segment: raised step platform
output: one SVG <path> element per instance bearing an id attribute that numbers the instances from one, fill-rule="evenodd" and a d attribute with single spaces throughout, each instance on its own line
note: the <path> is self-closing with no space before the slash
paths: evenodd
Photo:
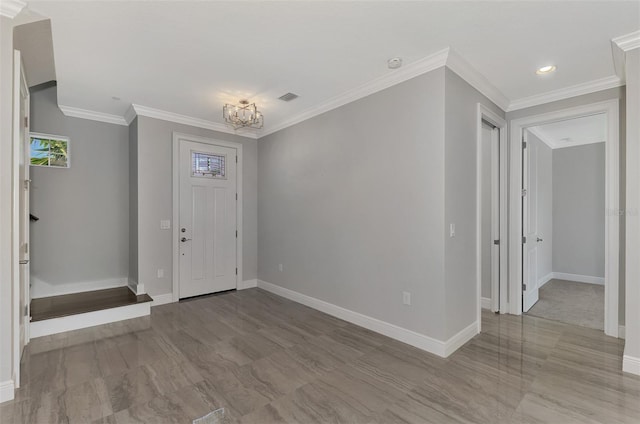
<path id="1" fill-rule="evenodd" d="M 150 305 L 153 300 L 148 294 L 136 295 L 127 287 L 115 288 L 35 299 L 31 301 L 30 339 L 52 334 L 144 316 L 150 314 Z"/>

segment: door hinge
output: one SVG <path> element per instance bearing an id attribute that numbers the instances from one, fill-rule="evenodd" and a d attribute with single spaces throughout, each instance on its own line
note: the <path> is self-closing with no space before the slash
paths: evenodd
<path id="1" fill-rule="evenodd" d="M 238 163 L 238 156 L 236 156 L 236 163 Z"/>
<path id="2" fill-rule="evenodd" d="M 238 200 L 238 194 L 237 192 L 235 196 L 236 200 Z"/>
<path id="3" fill-rule="evenodd" d="M 24 190 L 29 190 L 30 183 L 31 181 L 30 179 L 26 179 L 25 181 L 24 179 Z"/>
<path id="4" fill-rule="evenodd" d="M 500 240 L 494 240 L 493 243 L 495 245 L 500 245 Z"/>
<path id="5" fill-rule="evenodd" d="M 522 239 L 522 243 L 525 244 L 526 244 L 527 240 L 526 236 L 523 236 Z"/>
<path id="6" fill-rule="evenodd" d="M 524 282 L 522 285 L 523 292 L 524 291 L 528 290 L 527 289 L 527 286 Z"/>
<path id="7" fill-rule="evenodd" d="M 27 128 L 28 128 L 28 119 L 29 119 L 26 115 L 24 118 L 24 127 Z"/>
<path id="8" fill-rule="evenodd" d="M 236 233 L 236 239 L 238 236 L 238 230 L 236 230 L 235 235 Z"/>
<path id="9" fill-rule="evenodd" d="M 527 195 L 527 191 L 526 189 L 522 189 L 521 194 L 522 197 L 525 197 Z"/>
<path id="10" fill-rule="evenodd" d="M 26 242 L 24 246 L 25 254 L 28 254 L 29 252 L 29 244 L 27 243 Z"/>
<path id="11" fill-rule="evenodd" d="M 28 316 L 29 312 L 28 311 L 28 305 L 25 305 L 24 310 L 24 316 Z"/>
<path id="12" fill-rule="evenodd" d="M 236 274 L 237 276 L 238 274 L 238 270 L 237 266 L 235 270 Z"/>
<path id="13" fill-rule="evenodd" d="M 527 143 L 528 142 L 524 141 L 522 143 L 522 148 L 525 149 L 527 148 Z"/>

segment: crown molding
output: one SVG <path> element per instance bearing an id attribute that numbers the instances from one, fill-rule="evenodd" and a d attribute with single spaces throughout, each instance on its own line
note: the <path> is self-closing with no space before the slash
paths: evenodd
<path id="1" fill-rule="evenodd" d="M 127 123 L 127 125 L 130 125 L 137 116 L 136 112 L 134 108 L 133 104 L 129 106 L 129 107 L 125 113 L 124 118 Z"/>
<path id="2" fill-rule="evenodd" d="M 314 107 L 308 109 L 278 124 L 267 129 L 260 137 L 268 135 L 311 118 L 385 89 L 446 65 L 447 59 L 450 49 L 446 48 L 433 54 L 396 70 L 392 70 L 386 74 L 329 99 Z"/>
<path id="3" fill-rule="evenodd" d="M 536 127 L 529 127 L 525 129 L 527 130 L 535 136 L 550 148 L 552 149 L 556 148 L 556 147 L 552 139 L 548 137 L 545 133 L 538 128 Z"/>
<path id="4" fill-rule="evenodd" d="M 624 85 L 623 81 L 618 76 L 614 75 L 608 77 L 579 84 L 565 88 L 544 93 L 512 101 L 506 111 L 509 112 L 543 104 L 603 90 L 618 87 Z"/>
<path id="5" fill-rule="evenodd" d="M 618 37 L 612 39 L 612 42 L 618 46 L 624 52 L 638 48 L 640 48 L 640 30 Z"/>
<path id="6" fill-rule="evenodd" d="M 62 111 L 65 116 L 91 120 L 119 125 L 128 126 L 127 122 L 122 116 L 89 110 L 62 105 L 59 105 L 60 110 Z"/>
<path id="7" fill-rule="evenodd" d="M 553 150 L 565 148 L 605 142 L 605 140 L 600 140 L 596 141 L 592 140 L 574 142 L 576 141 L 564 142 L 560 142 L 555 140 L 551 137 L 548 134 L 538 127 L 530 127 L 525 128 L 550 148 Z"/>
<path id="8" fill-rule="evenodd" d="M 506 111 L 509 106 L 509 99 L 484 76 L 479 72 L 460 55 L 452 49 L 450 49 L 446 64 L 449 68 L 482 94 L 503 110 Z"/>
<path id="9" fill-rule="evenodd" d="M 24 7 L 26 7 L 26 2 L 18 0 L 2 0 L 0 3 L 0 15 L 12 19 L 21 12 Z"/>
<path id="10" fill-rule="evenodd" d="M 231 128 L 224 124 L 192 117 L 162 110 L 135 104 L 132 104 L 132 108 L 137 116 L 142 116 L 196 127 L 240 136 L 257 139 L 258 137 L 257 133 L 253 132 L 239 133 Z M 127 119 L 131 119 L 129 123 L 136 117 L 129 112 L 131 111 L 127 111 Z"/>

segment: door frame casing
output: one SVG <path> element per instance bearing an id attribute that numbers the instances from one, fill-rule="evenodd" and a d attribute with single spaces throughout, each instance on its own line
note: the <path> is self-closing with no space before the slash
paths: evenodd
<path id="1" fill-rule="evenodd" d="M 484 120 L 495 126 L 499 132 L 499 154 L 500 158 L 499 181 L 499 195 L 500 199 L 499 212 L 500 217 L 499 222 L 500 257 L 499 276 L 500 284 L 508 278 L 507 222 L 507 171 L 508 146 L 507 139 L 507 121 L 479 102 L 477 108 L 476 151 L 476 255 L 477 316 L 478 332 L 481 332 L 481 318 L 482 304 L 481 300 L 482 280 L 482 212 L 481 207 L 482 185 L 481 179 L 482 151 L 482 121 Z M 507 313 L 507 292 L 500 287 L 499 308 L 501 313 Z"/>
<path id="2" fill-rule="evenodd" d="M 20 120 L 20 99 L 24 90 L 26 101 L 26 115 L 29 116 L 29 91 L 20 51 L 14 49 L 14 73 L 13 94 L 12 163 L 12 253 L 13 317 L 13 379 L 15 389 L 21 386 L 20 377 L 21 348 L 20 343 L 20 315 L 24 309 L 20 302 L 21 291 L 25 290 L 25 299 L 28 305 L 29 287 L 21 287 L 20 268 L 20 239 L 21 235 L 20 226 L 22 212 L 20 208 L 20 193 L 24 188 L 20 179 L 19 161 L 20 149 L 27 149 L 20 137 L 20 131 L 22 124 Z M 25 345 L 29 343 L 30 336 L 29 327 L 29 320 L 24 318 L 24 331 Z M 25 166 L 29 166 L 29 157 L 25 156 Z M 25 128 L 25 137 L 29 137 L 29 131 Z M 15 83 L 15 77 L 20 78 L 19 84 Z"/>
<path id="3" fill-rule="evenodd" d="M 619 257 L 620 202 L 619 161 L 619 101 L 615 99 L 514 119 L 510 121 L 510 175 L 509 204 L 510 208 L 509 223 L 509 313 L 517 315 L 522 315 L 522 276 L 523 266 L 522 255 L 523 251 L 522 240 L 522 205 L 521 198 L 522 176 L 522 135 L 525 128 L 564 120 L 605 113 L 607 120 L 607 134 L 605 160 L 605 324 L 604 332 L 609 336 L 618 337 Z"/>
<path id="4" fill-rule="evenodd" d="M 177 132 L 173 132 L 172 178 L 172 189 L 173 193 L 172 200 L 173 204 L 172 247 L 173 258 L 172 275 L 172 294 L 174 303 L 179 301 L 180 259 L 180 245 L 179 241 L 180 235 L 179 228 L 180 192 L 180 166 L 179 157 L 181 140 L 198 143 L 236 149 L 238 160 L 236 166 L 237 179 L 236 180 L 236 191 L 238 195 L 236 209 L 236 225 L 238 233 L 236 240 L 236 264 L 238 271 L 236 278 L 236 288 L 242 281 L 242 267 L 243 263 L 242 250 L 243 228 L 243 212 L 242 167 L 243 159 L 242 144 L 238 143 L 198 136 Z"/>

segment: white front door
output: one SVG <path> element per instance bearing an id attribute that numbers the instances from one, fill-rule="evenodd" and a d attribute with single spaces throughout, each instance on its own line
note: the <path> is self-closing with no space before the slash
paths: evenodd
<path id="1" fill-rule="evenodd" d="M 185 298 L 237 288 L 237 279 L 236 245 L 237 241 L 236 213 L 237 203 L 237 151 L 233 148 L 188 141 L 180 139 L 179 152 L 179 237 L 180 241 L 179 282 L 179 298 Z"/>
<path id="2" fill-rule="evenodd" d="M 527 312 L 539 299 L 539 293 L 537 269 L 538 269 L 537 259 L 538 215 L 538 186 L 537 145 L 527 142 L 527 132 L 524 130 L 524 139 L 526 148 L 523 149 L 523 237 L 523 312 Z"/>

